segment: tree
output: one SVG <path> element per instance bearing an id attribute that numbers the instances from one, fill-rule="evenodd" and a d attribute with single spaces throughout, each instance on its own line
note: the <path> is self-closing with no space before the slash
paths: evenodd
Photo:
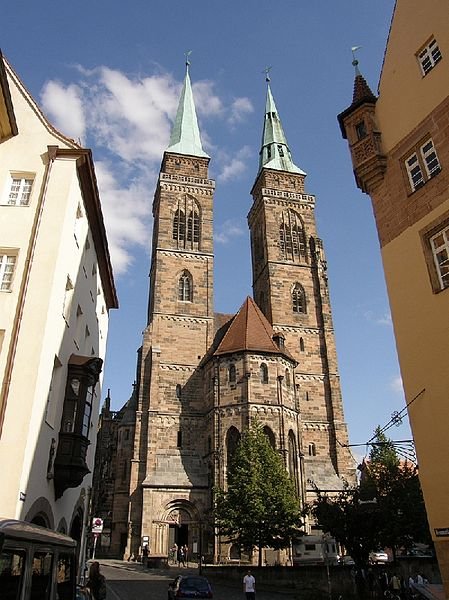
<path id="1" fill-rule="evenodd" d="M 273 449 L 259 424 L 255 422 L 249 429 L 244 432 L 235 453 L 228 471 L 227 490 L 215 489 L 215 505 L 214 516 L 218 531 L 248 551 L 257 546 L 259 550 L 259 565 L 261 565 L 263 548 L 268 547 L 279 549 L 289 547 L 291 540 L 300 535 L 302 526 L 300 507 L 294 484 L 286 470 L 279 454 Z"/>
<path id="2" fill-rule="evenodd" d="M 352 557 L 358 567 L 363 567 L 368 561 L 369 553 L 378 547 L 379 541 L 379 523 L 378 514 L 374 507 L 374 503 L 362 499 L 359 487 L 347 487 L 335 497 L 330 497 L 318 491 L 318 496 L 312 507 L 312 514 L 317 522 L 325 532 L 330 533 L 346 550 Z"/>
<path id="3" fill-rule="evenodd" d="M 370 551 L 383 547 L 391 548 L 395 555 L 397 548 L 403 546 L 407 547 L 416 542 L 430 543 L 431 539 L 421 490 L 416 467 L 410 463 L 400 461 L 393 444 L 378 427 L 375 432 L 375 442 L 367 460 L 359 466 L 361 472 L 360 485 L 352 488 L 348 487 L 336 496 L 331 498 L 319 492 L 317 499 L 312 507 L 312 513 L 323 529 L 333 535 L 350 553 L 357 565 L 362 566 L 368 561 Z"/>
<path id="4" fill-rule="evenodd" d="M 380 534 L 382 546 L 391 548 L 395 554 L 398 547 L 410 547 L 415 542 L 431 543 L 431 539 L 424 502 L 419 480 L 417 467 L 409 462 L 400 460 L 392 443 L 378 427 L 375 431 L 375 442 L 369 455 L 369 460 L 364 465 L 360 484 L 361 490 L 368 488 L 375 490 L 380 518 Z"/>

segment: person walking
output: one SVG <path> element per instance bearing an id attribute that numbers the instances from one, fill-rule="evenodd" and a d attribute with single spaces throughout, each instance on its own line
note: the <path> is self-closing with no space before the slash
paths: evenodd
<path id="1" fill-rule="evenodd" d="M 246 600 L 255 600 L 255 593 L 256 589 L 255 586 L 255 579 L 250 570 L 248 570 L 247 573 L 243 579 L 243 591 L 246 596 Z"/>
<path id="2" fill-rule="evenodd" d="M 86 586 L 89 590 L 93 600 L 106 600 L 106 581 L 104 576 L 100 572 L 100 567 L 99 562 L 95 561 L 90 565 L 89 572 L 89 577 Z"/>

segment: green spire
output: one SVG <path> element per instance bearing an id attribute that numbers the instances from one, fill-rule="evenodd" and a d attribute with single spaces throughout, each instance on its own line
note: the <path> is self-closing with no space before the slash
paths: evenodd
<path id="1" fill-rule="evenodd" d="M 198 124 L 189 75 L 189 62 L 187 59 L 186 64 L 186 73 L 175 121 L 172 130 L 169 145 L 166 151 L 186 155 L 209 158 L 209 156 L 203 151 Z"/>
<path id="2" fill-rule="evenodd" d="M 267 75 L 267 80 L 268 84 L 264 125 L 262 139 L 262 145 L 260 153 L 259 172 L 263 167 L 267 168 L 301 174 L 305 176 L 305 172 L 295 165 L 292 160 L 291 155 L 273 97 L 269 83 L 269 78 Z"/>

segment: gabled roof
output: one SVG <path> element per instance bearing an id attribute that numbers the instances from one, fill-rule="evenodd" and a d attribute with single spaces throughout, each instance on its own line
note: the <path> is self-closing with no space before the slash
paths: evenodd
<path id="1" fill-rule="evenodd" d="M 279 348 L 273 340 L 273 328 L 252 298 L 247 297 L 241 308 L 235 316 L 214 354 L 215 356 L 246 351 L 285 355 L 290 358 L 288 352 Z"/>
<path id="2" fill-rule="evenodd" d="M 0 141 L 7 139 L 17 134 L 18 130 L 12 102 L 4 64 L 3 60 L 3 56 L 0 49 Z"/>
<path id="3" fill-rule="evenodd" d="M 209 156 L 203 151 L 196 113 L 192 90 L 190 81 L 188 63 L 187 64 L 186 73 L 176 116 L 172 130 L 169 145 L 166 151 L 185 155 L 209 158 Z"/>

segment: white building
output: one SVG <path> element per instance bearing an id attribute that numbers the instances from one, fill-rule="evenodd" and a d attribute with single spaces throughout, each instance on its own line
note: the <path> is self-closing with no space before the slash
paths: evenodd
<path id="1" fill-rule="evenodd" d="M 102 364 L 106 350 L 109 310 L 118 306 L 111 265 L 91 152 L 61 134 L 51 126 L 6 60 L 0 55 L 0 464 L 2 468 L 2 483 L 0 487 L 0 515 L 34 522 L 69 534 L 81 541 L 86 522 L 93 466 Z"/>

